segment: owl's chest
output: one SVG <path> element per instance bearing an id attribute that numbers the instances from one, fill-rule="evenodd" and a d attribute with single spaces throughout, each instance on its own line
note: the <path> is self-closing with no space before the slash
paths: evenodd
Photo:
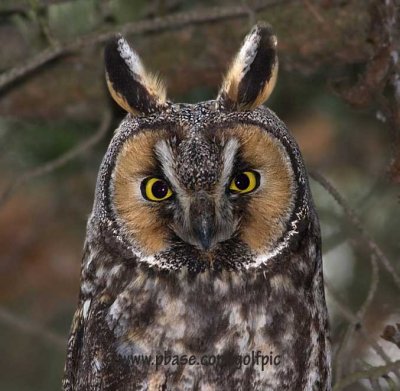
<path id="1" fill-rule="evenodd" d="M 138 389 L 155 390 L 167 384 L 166 390 L 245 390 L 249 389 L 272 390 L 311 389 L 306 384 L 314 384 L 314 380 L 319 378 L 320 365 L 326 355 L 326 345 L 317 342 L 326 324 L 326 314 L 320 307 L 317 286 L 321 285 L 318 279 L 313 280 L 316 286 L 296 282 L 287 272 L 267 276 L 263 273 L 239 274 L 227 274 L 204 273 L 195 278 L 168 276 L 147 273 L 121 266 L 111 266 L 110 270 L 96 273 L 97 278 L 91 286 L 97 286 L 96 300 L 87 299 L 90 309 L 83 307 L 83 314 L 87 323 L 84 331 L 94 338 L 86 340 L 89 344 L 84 350 L 90 364 L 95 356 L 103 368 L 122 371 L 129 384 L 141 385 Z"/>
<path id="2" fill-rule="evenodd" d="M 144 355 L 173 355 L 177 357 L 196 357 L 196 361 L 207 360 L 206 356 L 216 357 L 215 360 L 233 356 L 237 360 L 247 360 L 250 356 L 254 365 L 254 355 L 273 356 L 281 356 L 291 350 L 297 334 L 301 334 L 308 325 L 305 320 L 311 322 L 311 305 L 310 298 L 300 292 L 290 295 L 275 291 L 265 281 L 234 279 L 212 279 L 205 276 L 199 281 L 186 280 L 172 286 L 160 279 L 148 279 L 139 287 L 133 284 L 118 296 L 108 311 L 107 320 L 117 339 L 118 353 L 125 357 Z M 135 281 L 142 279 L 138 277 Z"/>

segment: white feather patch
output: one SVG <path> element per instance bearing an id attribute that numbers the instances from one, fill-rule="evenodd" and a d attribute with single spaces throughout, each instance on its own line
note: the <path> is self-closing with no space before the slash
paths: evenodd
<path id="1" fill-rule="evenodd" d="M 221 175 L 220 184 L 224 187 L 228 182 L 232 173 L 233 166 L 234 162 L 239 146 L 239 142 L 235 139 L 230 139 L 226 144 L 223 151 L 223 167 Z"/>
<path id="2" fill-rule="evenodd" d="M 92 299 L 88 299 L 84 302 L 83 307 L 83 318 L 86 319 L 87 319 L 88 313 L 90 308 L 91 300 Z"/>

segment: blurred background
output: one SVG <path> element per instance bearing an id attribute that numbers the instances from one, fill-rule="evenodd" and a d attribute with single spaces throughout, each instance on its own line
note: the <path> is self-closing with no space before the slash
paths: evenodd
<path id="1" fill-rule="evenodd" d="M 86 221 L 91 209 L 98 167 L 113 132 L 124 114 L 109 98 L 105 86 L 102 53 L 105 41 L 116 32 L 123 32 L 149 69 L 158 72 L 167 83 L 169 98 L 177 102 L 194 102 L 215 98 L 225 70 L 245 34 L 258 19 L 269 22 L 278 34 L 280 70 L 277 86 L 267 105 L 285 121 L 299 143 L 309 170 L 320 173 L 332 183 L 345 201 L 346 210 L 334 200 L 327 188 L 311 179 L 311 185 L 322 227 L 325 275 L 332 330 L 335 385 L 337 390 L 400 389 L 398 377 L 394 373 L 377 375 L 373 368 L 400 359 L 400 332 L 394 325 L 400 322 L 400 226 L 399 220 L 400 170 L 399 134 L 400 130 L 399 7 L 397 1 L 343 0 L 253 1 L 125 0 L 0 0 L 0 390 L 59 390 L 65 355 L 65 344 L 78 295 L 81 257 Z M 367 371 L 363 381 L 353 381 L 347 387 L 346 378 L 356 371 Z"/>

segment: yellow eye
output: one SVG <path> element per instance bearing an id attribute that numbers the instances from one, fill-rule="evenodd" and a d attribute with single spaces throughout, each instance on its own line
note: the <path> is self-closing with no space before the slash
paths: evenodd
<path id="1" fill-rule="evenodd" d="M 141 191 L 144 198 L 151 201 L 162 201 L 167 199 L 171 197 L 173 193 L 170 187 L 167 182 L 159 178 L 155 177 L 151 177 L 144 179 L 141 185 Z"/>
<path id="2" fill-rule="evenodd" d="M 254 171 L 244 171 L 235 176 L 231 182 L 229 188 L 231 192 L 243 194 L 248 193 L 254 190 L 259 186 L 260 179 L 258 173 Z"/>

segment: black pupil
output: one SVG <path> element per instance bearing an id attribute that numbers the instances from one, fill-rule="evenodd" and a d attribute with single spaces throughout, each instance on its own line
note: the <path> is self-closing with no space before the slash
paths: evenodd
<path id="1" fill-rule="evenodd" d="M 157 180 L 152 186 L 152 191 L 153 195 L 157 198 L 163 198 L 167 195 L 168 191 L 168 186 L 165 182 L 161 180 Z"/>
<path id="2" fill-rule="evenodd" d="M 245 190 L 249 187 L 250 183 L 250 179 L 249 178 L 246 174 L 242 173 L 243 174 L 239 174 L 235 179 L 235 183 L 236 187 L 240 190 Z"/>

